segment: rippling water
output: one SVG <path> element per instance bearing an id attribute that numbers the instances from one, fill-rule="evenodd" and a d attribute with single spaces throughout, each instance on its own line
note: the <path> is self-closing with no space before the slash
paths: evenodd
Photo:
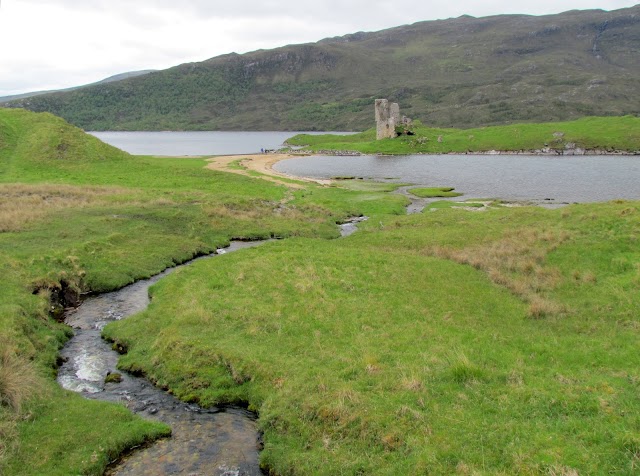
<path id="1" fill-rule="evenodd" d="M 494 198 L 541 201 L 559 203 L 607 201 L 613 199 L 640 199 L 640 156 L 590 156 L 460 155 L 415 155 L 411 156 L 361 156 L 351 157 L 315 156 L 285 160 L 278 163 L 274 167 L 277 171 L 299 176 L 319 178 L 330 178 L 336 176 L 352 176 L 380 180 L 391 180 L 429 186 L 450 186 L 465 194 L 465 198 Z"/>

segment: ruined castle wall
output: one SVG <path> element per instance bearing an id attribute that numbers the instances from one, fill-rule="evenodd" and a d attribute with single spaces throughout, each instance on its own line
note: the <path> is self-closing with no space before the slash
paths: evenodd
<path id="1" fill-rule="evenodd" d="M 400 123 L 400 112 L 399 105 L 396 103 L 389 104 L 388 99 L 375 99 L 375 106 L 376 130 L 376 136 L 378 140 L 386 138 L 392 138 L 396 136 L 395 125 Z"/>

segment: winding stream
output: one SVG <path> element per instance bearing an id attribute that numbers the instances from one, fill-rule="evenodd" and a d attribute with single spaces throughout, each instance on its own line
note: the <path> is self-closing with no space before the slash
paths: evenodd
<path id="1" fill-rule="evenodd" d="M 199 260 L 261 244 L 265 241 L 245 242 L 234 241 L 228 248 L 217 250 L 216 254 L 198 258 L 182 265 L 168 269 L 149 279 L 138 281 L 119 290 L 87 298 L 75 309 L 66 314 L 65 321 L 76 332 L 61 351 L 62 364 L 58 372 L 58 382 L 63 388 L 80 393 L 87 398 L 120 403 L 141 416 L 158 420 L 172 426 L 172 436 L 134 452 L 107 470 L 107 475 L 183 475 L 250 476 L 262 474 L 259 465 L 260 438 L 256 423 L 256 415 L 241 408 L 230 406 L 203 409 L 198 405 L 183 403 L 144 378 L 121 372 L 122 380 L 117 383 L 104 383 L 107 374 L 116 372 L 119 354 L 100 335 L 106 323 L 124 318 L 144 310 L 150 302 L 148 291 L 150 286 L 175 270 Z M 348 236 L 357 230 L 357 223 L 367 219 L 359 216 L 339 225 L 341 237 Z"/>
<path id="2" fill-rule="evenodd" d="M 112 475 L 216 475 L 233 476 L 262 474 L 258 462 L 260 441 L 254 414 L 241 408 L 229 407 L 204 409 L 196 405 L 183 403 L 143 378 L 122 372 L 122 383 L 103 383 L 107 373 L 116 371 L 118 355 L 101 337 L 101 330 L 110 321 L 122 319 L 145 309 L 149 303 L 148 287 L 179 267 L 173 267 L 147 280 L 142 280 L 116 291 L 87 298 L 78 308 L 67 314 L 65 322 L 75 329 L 75 335 L 60 352 L 64 363 L 59 369 L 58 380 L 62 387 L 82 394 L 88 398 L 122 403 L 135 413 L 164 422 L 172 427 L 172 437 L 157 442 L 149 447 L 133 453 L 106 473 Z M 227 249 L 218 250 L 218 254 L 255 246 L 264 242 L 233 242 Z"/>

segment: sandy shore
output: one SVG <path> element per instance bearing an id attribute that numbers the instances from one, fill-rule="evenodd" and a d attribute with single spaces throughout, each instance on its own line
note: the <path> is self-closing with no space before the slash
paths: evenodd
<path id="1" fill-rule="evenodd" d="M 273 169 L 273 165 L 281 160 L 293 158 L 304 157 L 304 155 L 286 154 L 239 154 L 241 155 L 223 156 L 218 156 L 208 159 L 207 169 L 234 173 L 242 175 L 250 175 L 249 171 L 257 172 L 263 175 L 261 178 L 293 188 L 301 188 L 304 186 L 299 183 L 292 183 L 281 179 L 285 179 L 294 180 L 300 182 L 311 182 L 326 185 L 330 184 L 331 180 L 316 179 L 305 177 L 294 176 L 278 172 Z M 243 168 L 233 168 L 229 166 L 239 164 Z"/>

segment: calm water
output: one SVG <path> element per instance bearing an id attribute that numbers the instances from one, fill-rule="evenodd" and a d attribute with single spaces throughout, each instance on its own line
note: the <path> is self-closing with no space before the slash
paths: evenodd
<path id="1" fill-rule="evenodd" d="M 177 156 L 239 154 L 258 153 L 262 149 L 276 149 L 282 147 L 285 140 L 302 132 L 212 132 L 208 131 L 196 132 L 89 132 L 105 142 L 132 154 L 141 155 L 154 155 Z M 345 132 L 303 132 L 307 134 L 350 134 Z"/>
<path id="2" fill-rule="evenodd" d="M 430 186 L 450 186 L 465 194 L 464 198 L 497 198 L 559 203 L 607 201 L 613 199 L 640 199 L 640 156 L 540 156 L 446 155 L 438 156 L 416 155 L 412 156 L 372 156 L 338 157 L 317 156 L 281 161 L 274 166 L 277 171 L 299 176 L 326 178 L 337 176 L 353 176 L 379 180 L 392 180 Z"/>

